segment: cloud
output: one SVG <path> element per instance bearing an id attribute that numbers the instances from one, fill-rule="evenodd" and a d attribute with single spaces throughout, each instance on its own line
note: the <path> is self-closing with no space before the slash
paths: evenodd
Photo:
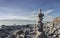
<path id="1" fill-rule="evenodd" d="M 38 10 L 33 11 L 29 12 L 31 11 L 26 11 L 21 9 L 11 8 L 0 7 L 0 20 L 8 19 L 12 20 L 13 19 L 26 20 L 37 20 L 38 16 L 37 18 L 38 12 Z M 46 10 L 46 12 L 43 13 L 48 14 L 49 14 L 53 12 L 55 10 L 53 9 L 49 9 L 50 10 Z M 37 15 L 34 15 L 34 13 L 37 13 Z M 45 19 L 47 19 L 46 17 Z"/>
<path id="2" fill-rule="evenodd" d="M 51 13 L 55 10 L 54 9 L 50 9 L 46 11 L 45 14 L 46 15 Z"/>
<path id="3" fill-rule="evenodd" d="M 44 12 L 44 9 L 42 12 L 44 15 L 44 21 L 50 21 L 54 18 L 48 15 L 51 14 L 52 14 L 55 9 L 49 9 Z M 36 18 L 38 18 L 37 14 L 38 16 L 38 10 L 37 10 L 32 13 L 34 14 L 28 17 L 33 18 L 36 20 L 39 20 Z"/>
<path id="4" fill-rule="evenodd" d="M 21 9 L 11 8 L 0 7 L 0 20 L 9 19 L 11 20 L 14 19 L 27 20 L 33 20 L 33 18 L 26 17 L 29 16 L 30 16 L 30 12 L 29 11 L 25 11 Z M 27 15 L 27 14 L 28 14 L 29 15 Z"/>
<path id="5" fill-rule="evenodd" d="M 55 9 L 51 9 L 47 10 L 44 14 L 44 21 L 50 21 L 54 19 L 54 17 L 49 15 L 50 14 L 52 14 Z"/>
<path id="6" fill-rule="evenodd" d="M 11 15 L 7 16 L 0 17 L 0 21 L 2 19 L 11 19 L 9 20 L 17 19 L 24 20 L 28 20 L 29 18 L 21 16 L 9 16 Z"/>

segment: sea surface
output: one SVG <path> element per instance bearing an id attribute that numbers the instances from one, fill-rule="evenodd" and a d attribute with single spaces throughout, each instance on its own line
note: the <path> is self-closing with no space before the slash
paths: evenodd
<path id="1" fill-rule="evenodd" d="M 15 25 L 13 24 L 22 25 L 31 24 L 35 24 L 35 22 L 30 20 L 0 20 L 0 26 L 3 25 Z"/>

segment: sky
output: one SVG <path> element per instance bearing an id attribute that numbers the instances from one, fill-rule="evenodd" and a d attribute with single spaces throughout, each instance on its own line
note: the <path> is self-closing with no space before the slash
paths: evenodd
<path id="1" fill-rule="evenodd" d="M 53 18 L 60 16 L 60 0 L 0 0 L 0 19 L 15 19 L 28 20 L 34 20 L 36 18 L 32 17 L 33 18 L 29 17 L 34 15 L 34 12 L 35 14 L 37 10 L 38 12 L 38 9 L 42 9 L 43 13 L 46 14 L 47 12 L 47 16 L 46 15 L 44 19 L 47 20 L 51 20 Z M 48 18 L 49 15 L 51 17 Z"/>

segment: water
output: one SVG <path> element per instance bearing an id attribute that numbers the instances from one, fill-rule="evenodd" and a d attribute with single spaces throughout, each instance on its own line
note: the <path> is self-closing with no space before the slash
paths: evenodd
<path id="1" fill-rule="evenodd" d="M 5 25 L 11 25 L 15 24 L 20 25 L 32 24 L 36 24 L 35 23 L 34 21 L 26 20 L 0 20 L 0 26 L 4 24 Z"/>

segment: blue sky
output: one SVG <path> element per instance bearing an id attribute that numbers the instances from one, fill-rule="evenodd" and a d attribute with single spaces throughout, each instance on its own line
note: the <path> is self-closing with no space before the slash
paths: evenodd
<path id="1" fill-rule="evenodd" d="M 49 11 L 53 9 L 53 11 L 50 11 L 52 12 L 48 14 L 49 16 L 54 17 L 60 16 L 60 0 L 0 0 L 0 19 L 18 19 L 29 20 L 33 18 L 29 18 L 26 16 L 32 16 L 35 12 L 36 11 L 40 8 L 44 11 L 44 13 L 47 11 Z M 48 17 L 44 18 L 47 19 L 48 19 Z M 50 21 L 50 18 L 49 19 Z"/>

